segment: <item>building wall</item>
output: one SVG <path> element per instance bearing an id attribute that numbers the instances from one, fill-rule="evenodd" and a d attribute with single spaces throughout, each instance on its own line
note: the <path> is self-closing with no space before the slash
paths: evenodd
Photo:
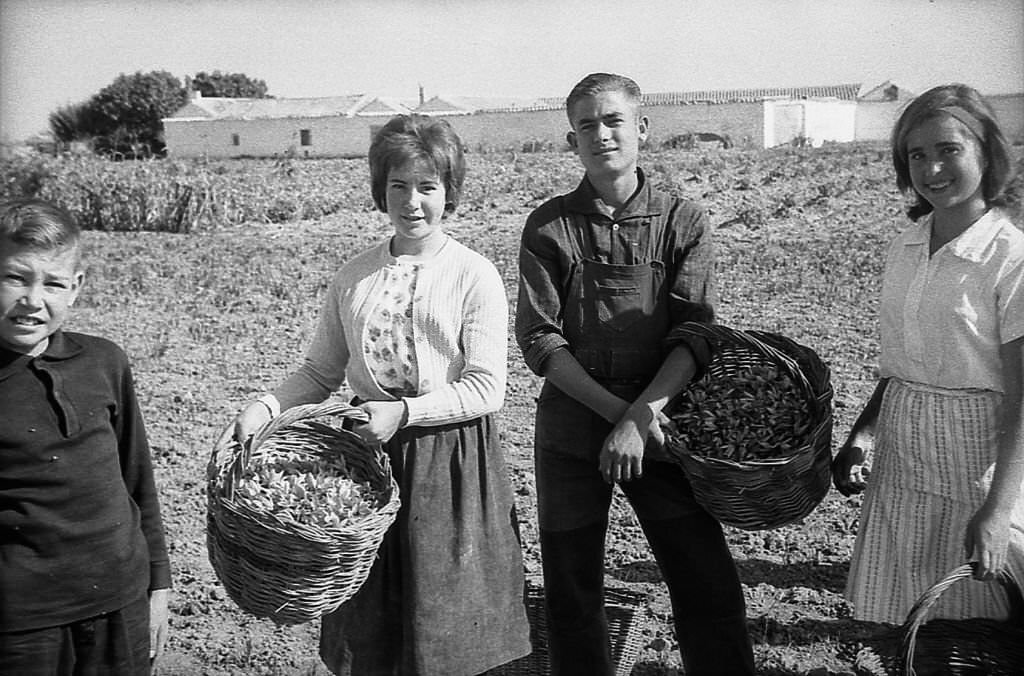
<path id="1" fill-rule="evenodd" d="M 165 135 L 169 155 L 173 157 L 205 156 L 213 158 L 280 155 L 292 152 L 299 157 L 362 156 L 366 154 L 372 129 L 384 123 L 389 117 L 357 117 L 351 118 L 340 117 L 299 119 L 209 120 L 168 119 L 164 121 Z M 496 150 L 523 150 L 524 145 L 537 144 L 557 149 L 564 148 L 569 124 L 564 110 L 558 109 L 444 116 L 437 116 L 449 121 L 471 151 Z M 652 122 L 648 142 L 654 148 L 675 136 L 691 132 L 708 132 L 730 136 L 736 144 L 761 144 L 761 103 L 740 104 L 669 106 L 648 106 L 643 110 Z M 300 145 L 300 129 L 310 129 L 312 145 Z M 232 145 L 232 134 L 239 134 L 239 146 Z"/>
<path id="2" fill-rule="evenodd" d="M 521 146 L 531 142 L 546 143 L 557 149 L 565 146 L 565 136 L 570 126 L 564 110 L 555 110 L 488 113 L 461 116 L 440 116 L 448 120 L 470 149 L 522 150 Z M 761 103 L 716 105 L 702 104 L 679 106 L 645 106 L 642 113 L 651 121 L 648 144 L 655 148 L 675 136 L 690 133 L 707 132 L 730 136 L 736 144 L 762 143 Z"/>
<path id="3" fill-rule="evenodd" d="M 483 113 L 468 115 L 437 116 L 448 121 L 470 151 L 475 152 L 498 150 L 510 150 L 521 151 L 524 144 L 531 142 L 550 144 L 553 149 L 562 149 L 565 145 L 565 134 L 568 129 L 566 114 L 560 110 L 542 110 L 495 113 Z"/>
<path id="4" fill-rule="evenodd" d="M 992 106 L 1007 138 L 1013 143 L 1024 144 L 1024 94 L 1007 95 L 989 96 L 988 100 Z"/>
<path id="5" fill-rule="evenodd" d="M 861 101 L 857 102 L 856 123 L 856 140 L 888 140 L 893 126 L 900 112 L 909 101 L 909 100 L 886 102 L 869 102 Z M 994 110 L 1007 138 L 1013 143 L 1024 144 L 1024 94 L 1011 94 L 986 97 Z"/>
<path id="6" fill-rule="evenodd" d="M 764 141 L 762 104 L 758 102 L 751 103 L 713 104 L 699 104 L 668 106 L 650 106 L 644 109 L 652 124 L 649 142 L 656 147 L 673 136 L 689 133 L 713 133 L 720 136 L 728 135 L 736 146 L 741 147 L 753 146 L 761 147 Z"/>
<path id="7" fill-rule="evenodd" d="M 199 157 L 224 158 L 254 156 L 259 157 L 292 154 L 299 157 L 365 156 L 368 147 L 372 128 L 383 123 L 387 118 L 373 117 L 338 117 L 238 120 L 182 120 L 172 119 L 164 121 L 164 133 L 169 157 Z M 302 130 L 309 130 L 309 145 L 302 145 Z M 239 145 L 232 144 L 234 134 L 238 135 Z"/>
<path id="8" fill-rule="evenodd" d="M 868 102 L 862 101 L 857 103 L 855 126 L 855 140 L 861 141 L 882 140 L 888 140 L 894 123 L 900 111 L 907 101 Z"/>
<path id="9" fill-rule="evenodd" d="M 373 129 L 386 122 L 388 116 L 339 117 L 243 120 L 202 120 L 168 119 L 164 123 L 168 154 L 174 157 L 224 157 L 293 155 L 301 157 L 365 156 Z M 682 134 L 707 132 L 729 136 L 736 146 L 760 148 L 778 143 L 776 129 L 766 134 L 767 114 L 764 102 L 749 103 L 648 106 L 643 109 L 651 122 L 648 144 L 655 148 L 671 138 Z M 498 150 L 522 150 L 526 144 L 547 144 L 556 149 L 564 148 L 568 122 L 563 109 L 445 116 L 471 151 Z M 805 135 L 815 140 L 830 138 L 836 140 L 887 140 L 898 112 L 906 101 L 884 102 L 807 102 L 804 113 Z M 1024 142 L 1024 94 L 989 97 L 1011 141 Z M 310 129 L 311 145 L 301 146 L 300 129 Z M 239 134 L 239 146 L 232 145 L 232 134 Z M 823 112 L 834 103 L 834 110 Z M 847 130 L 852 125 L 852 138 Z"/>

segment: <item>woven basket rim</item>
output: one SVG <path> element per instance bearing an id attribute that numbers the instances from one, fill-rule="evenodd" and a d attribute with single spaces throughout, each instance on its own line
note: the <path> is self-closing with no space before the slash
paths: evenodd
<path id="1" fill-rule="evenodd" d="M 718 346 L 723 342 L 744 347 L 762 357 L 783 365 L 791 376 L 796 376 L 796 384 L 803 394 L 813 421 L 802 444 L 793 447 L 785 456 L 739 460 L 706 456 L 667 444 L 672 455 L 685 455 L 689 460 L 739 470 L 777 468 L 809 453 L 817 453 L 821 437 L 831 430 L 833 415 L 831 401 L 834 395 L 830 371 L 814 350 L 780 334 L 757 330 L 741 330 L 722 325 L 686 321 L 673 329 L 668 340 L 685 340 L 686 336 L 701 338 L 713 342 L 711 364 L 724 353 Z M 800 363 L 800 359 L 770 344 L 773 340 L 778 341 L 792 349 L 796 349 L 817 368 L 816 378 L 809 377 Z M 705 369 L 694 382 L 699 382 L 713 378 L 710 367 Z M 685 388 L 665 407 L 667 411 L 686 394 Z"/>
<path id="2" fill-rule="evenodd" d="M 273 512 L 257 510 L 222 493 L 220 482 L 231 482 L 232 476 L 254 458 L 259 458 L 259 447 L 276 432 L 317 417 L 336 416 L 359 419 L 365 413 L 346 404 L 328 402 L 289 409 L 260 428 L 248 449 L 233 441 L 216 443 L 207 466 L 207 547 L 214 570 L 229 591 L 229 595 L 242 609 L 280 624 L 307 622 L 335 609 L 359 589 L 367 574 L 386 531 L 392 526 L 401 505 L 399 490 L 385 453 L 348 431 L 330 425 L 316 432 L 337 434 L 352 442 L 339 450 L 360 472 L 373 471 L 375 489 L 386 491 L 386 497 L 367 514 L 347 519 L 342 524 L 328 526 L 283 519 Z M 293 602 L 297 595 L 305 600 L 298 609 Z M 285 582 L 280 579 L 281 571 L 289 571 Z"/>
<path id="3" fill-rule="evenodd" d="M 967 562 L 955 568 L 931 586 L 918 598 L 900 629 L 902 635 L 900 654 L 900 665 L 904 674 L 915 674 L 913 665 L 918 632 L 925 623 L 930 610 L 945 591 L 958 582 L 973 577 L 977 564 L 973 562 Z M 992 581 L 1001 584 L 1018 606 L 1024 603 L 1024 592 L 1013 577 L 1005 569 L 997 572 Z M 1024 635 L 1024 627 L 1021 627 L 1021 634 Z"/>
<path id="4" fill-rule="evenodd" d="M 732 355 L 741 366 L 762 362 L 780 365 L 784 371 L 795 375 L 794 381 L 808 408 L 809 428 L 804 438 L 785 448 L 775 457 L 726 458 L 702 454 L 699 449 L 684 448 L 669 436 L 666 445 L 670 455 L 682 468 L 690 481 L 697 502 L 722 523 L 748 530 L 760 530 L 779 527 L 803 518 L 824 499 L 830 486 L 831 446 L 833 421 L 831 372 L 814 350 L 782 335 L 756 330 L 741 330 L 721 325 L 691 322 L 678 325 L 669 335 L 668 342 L 698 338 L 711 342 L 712 356 L 710 365 L 693 382 L 720 376 L 714 369 L 715 359 L 727 359 Z M 671 417 L 672 405 L 685 395 L 685 389 L 666 408 L 665 413 Z M 743 354 L 722 348 L 723 344 L 741 346 Z"/>

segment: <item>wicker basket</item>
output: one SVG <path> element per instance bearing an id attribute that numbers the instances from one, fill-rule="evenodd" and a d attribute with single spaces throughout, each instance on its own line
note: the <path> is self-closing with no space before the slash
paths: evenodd
<path id="1" fill-rule="evenodd" d="M 668 337 L 669 343 L 686 343 L 692 339 L 706 339 L 711 350 L 711 359 L 698 381 L 733 375 L 756 366 L 770 365 L 789 376 L 806 398 L 812 421 L 811 430 L 803 445 L 793 448 L 785 457 L 740 461 L 704 456 L 678 447 L 670 441 L 667 446 L 670 453 L 682 467 L 690 481 L 696 500 L 712 515 L 723 523 L 746 530 L 770 529 L 794 522 L 809 514 L 827 494 L 830 486 L 832 419 L 830 372 L 814 351 L 780 335 L 758 331 L 741 331 L 718 325 L 685 323 L 673 330 Z M 674 401 L 665 409 L 670 415 Z"/>
<path id="2" fill-rule="evenodd" d="M 985 674 L 999 676 L 1021 676 L 1024 672 L 1024 600 L 1019 589 L 1008 575 L 1002 574 L 996 577 L 1010 596 L 1013 621 L 1002 621 L 978 618 L 961 620 L 934 620 L 925 622 L 928 612 L 944 591 L 957 582 L 973 576 L 973 564 L 965 564 L 955 569 L 923 594 L 914 605 L 901 629 L 902 637 L 899 662 L 899 673 L 905 676 Z"/>
<path id="3" fill-rule="evenodd" d="M 639 654 L 642 638 L 639 611 L 644 605 L 646 596 L 626 589 L 605 587 L 605 606 L 608 623 L 611 652 L 616 676 L 630 676 Z M 543 585 L 527 577 L 526 586 L 526 608 L 531 629 L 530 636 L 534 651 L 529 655 L 486 672 L 487 676 L 546 676 L 550 673 Z"/>
<path id="4" fill-rule="evenodd" d="M 332 611 L 351 597 L 365 581 L 385 533 L 395 519 L 400 505 L 397 485 L 392 477 L 387 457 L 353 433 L 317 422 L 313 419 L 332 415 L 366 421 L 365 413 L 346 404 L 332 402 L 290 408 L 258 430 L 247 450 L 235 441 L 215 448 L 207 468 L 207 547 L 212 566 L 234 602 L 252 615 L 268 618 L 279 624 L 295 624 L 312 620 Z M 323 527 L 282 520 L 272 513 L 259 511 L 244 501 L 235 500 L 234 486 L 252 460 L 274 458 L 274 447 L 283 443 L 315 458 L 341 453 L 353 480 L 367 483 L 386 500 L 369 515 L 359 516 L 337 527 Z"/>

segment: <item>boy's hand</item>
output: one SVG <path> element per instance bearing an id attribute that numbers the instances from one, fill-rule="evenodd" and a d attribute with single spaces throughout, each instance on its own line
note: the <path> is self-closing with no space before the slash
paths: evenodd
<path id="1" fill-rule="evenodd" d="M 367 423 L 354 425 L 353 431 L 369 443 L 385 443 L 390 440 L 399 429 L 407 422 L 408 412 L 405 401 L 374 401 L 362 403 L 358 406 L 370 416 Z"/>
<path id="2" fill-rule="evenodd" d="M 638 410 L 631 406 L 619 421 L 605 440 L 599 458 L 599 469 L 608 483 L 628 481 L 642 476 L 642 463 L 645 445 L 653 427 L 657 425 L 657 419 L 646 406 Z"/>
<path id="3" fill-rule="evenodd" d="M 844 496 L 849 496 L 863 491 L 871 470 L 866 466 L 864 449 L 848 440 L 837 454 L 832 463 L 832 470 L 833 482 L 837 490 Z"/>
<path id="4" fill-rule="evenodd" d="M 151 590 L 149 599 L 150 609 L 150 651 L 151 667 L 155 670 L 157 663 L 163 654 L 169 629 L 169 615 L 168 604 L 170 589 Z"/>

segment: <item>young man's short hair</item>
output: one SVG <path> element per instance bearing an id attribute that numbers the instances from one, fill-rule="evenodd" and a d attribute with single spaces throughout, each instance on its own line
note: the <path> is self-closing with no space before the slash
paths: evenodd
<path id="1" fill-rule="evenodd" d="M 596 95 L 603 92 L 618 91 L 623 93 L 639 107 L 642 96 L 640 88 L 634 80 L 622 75 L 606 73 L 593 73 L 586 76 L 575 85 L 567 97 L 565 102 L 567 114 L 572 122 L 572 108 L 579 100 Z"/>
<path id="2" fill-rule="evenodd" d="M 369 161 L 371 177 L 371 192 L 376 208 L 382 212 L 387 212 L 386 193 L 388 174 L 392 169 L 403 166 L 413 161 L 424 161 L 436 171 L 445 188 L 445 213 L 451 213 L 456 209 L 460 201 L 465 174 L 465 164 L 463 144 L 451 125 L 445 120 L 419 115 L 401 115 L 393 118 L 374 135 L 369 151 Z"/>
<path id="3" fill-rule="evenodd" d="M 18 198 L 0 204 L 0 241 L 5 241 L 21 246 L 42 250 L 75 249 L 77 266 L 80 254 L 81 230 L 75 218 L 65 209 L 49 201 L 35 198 Z"/>

